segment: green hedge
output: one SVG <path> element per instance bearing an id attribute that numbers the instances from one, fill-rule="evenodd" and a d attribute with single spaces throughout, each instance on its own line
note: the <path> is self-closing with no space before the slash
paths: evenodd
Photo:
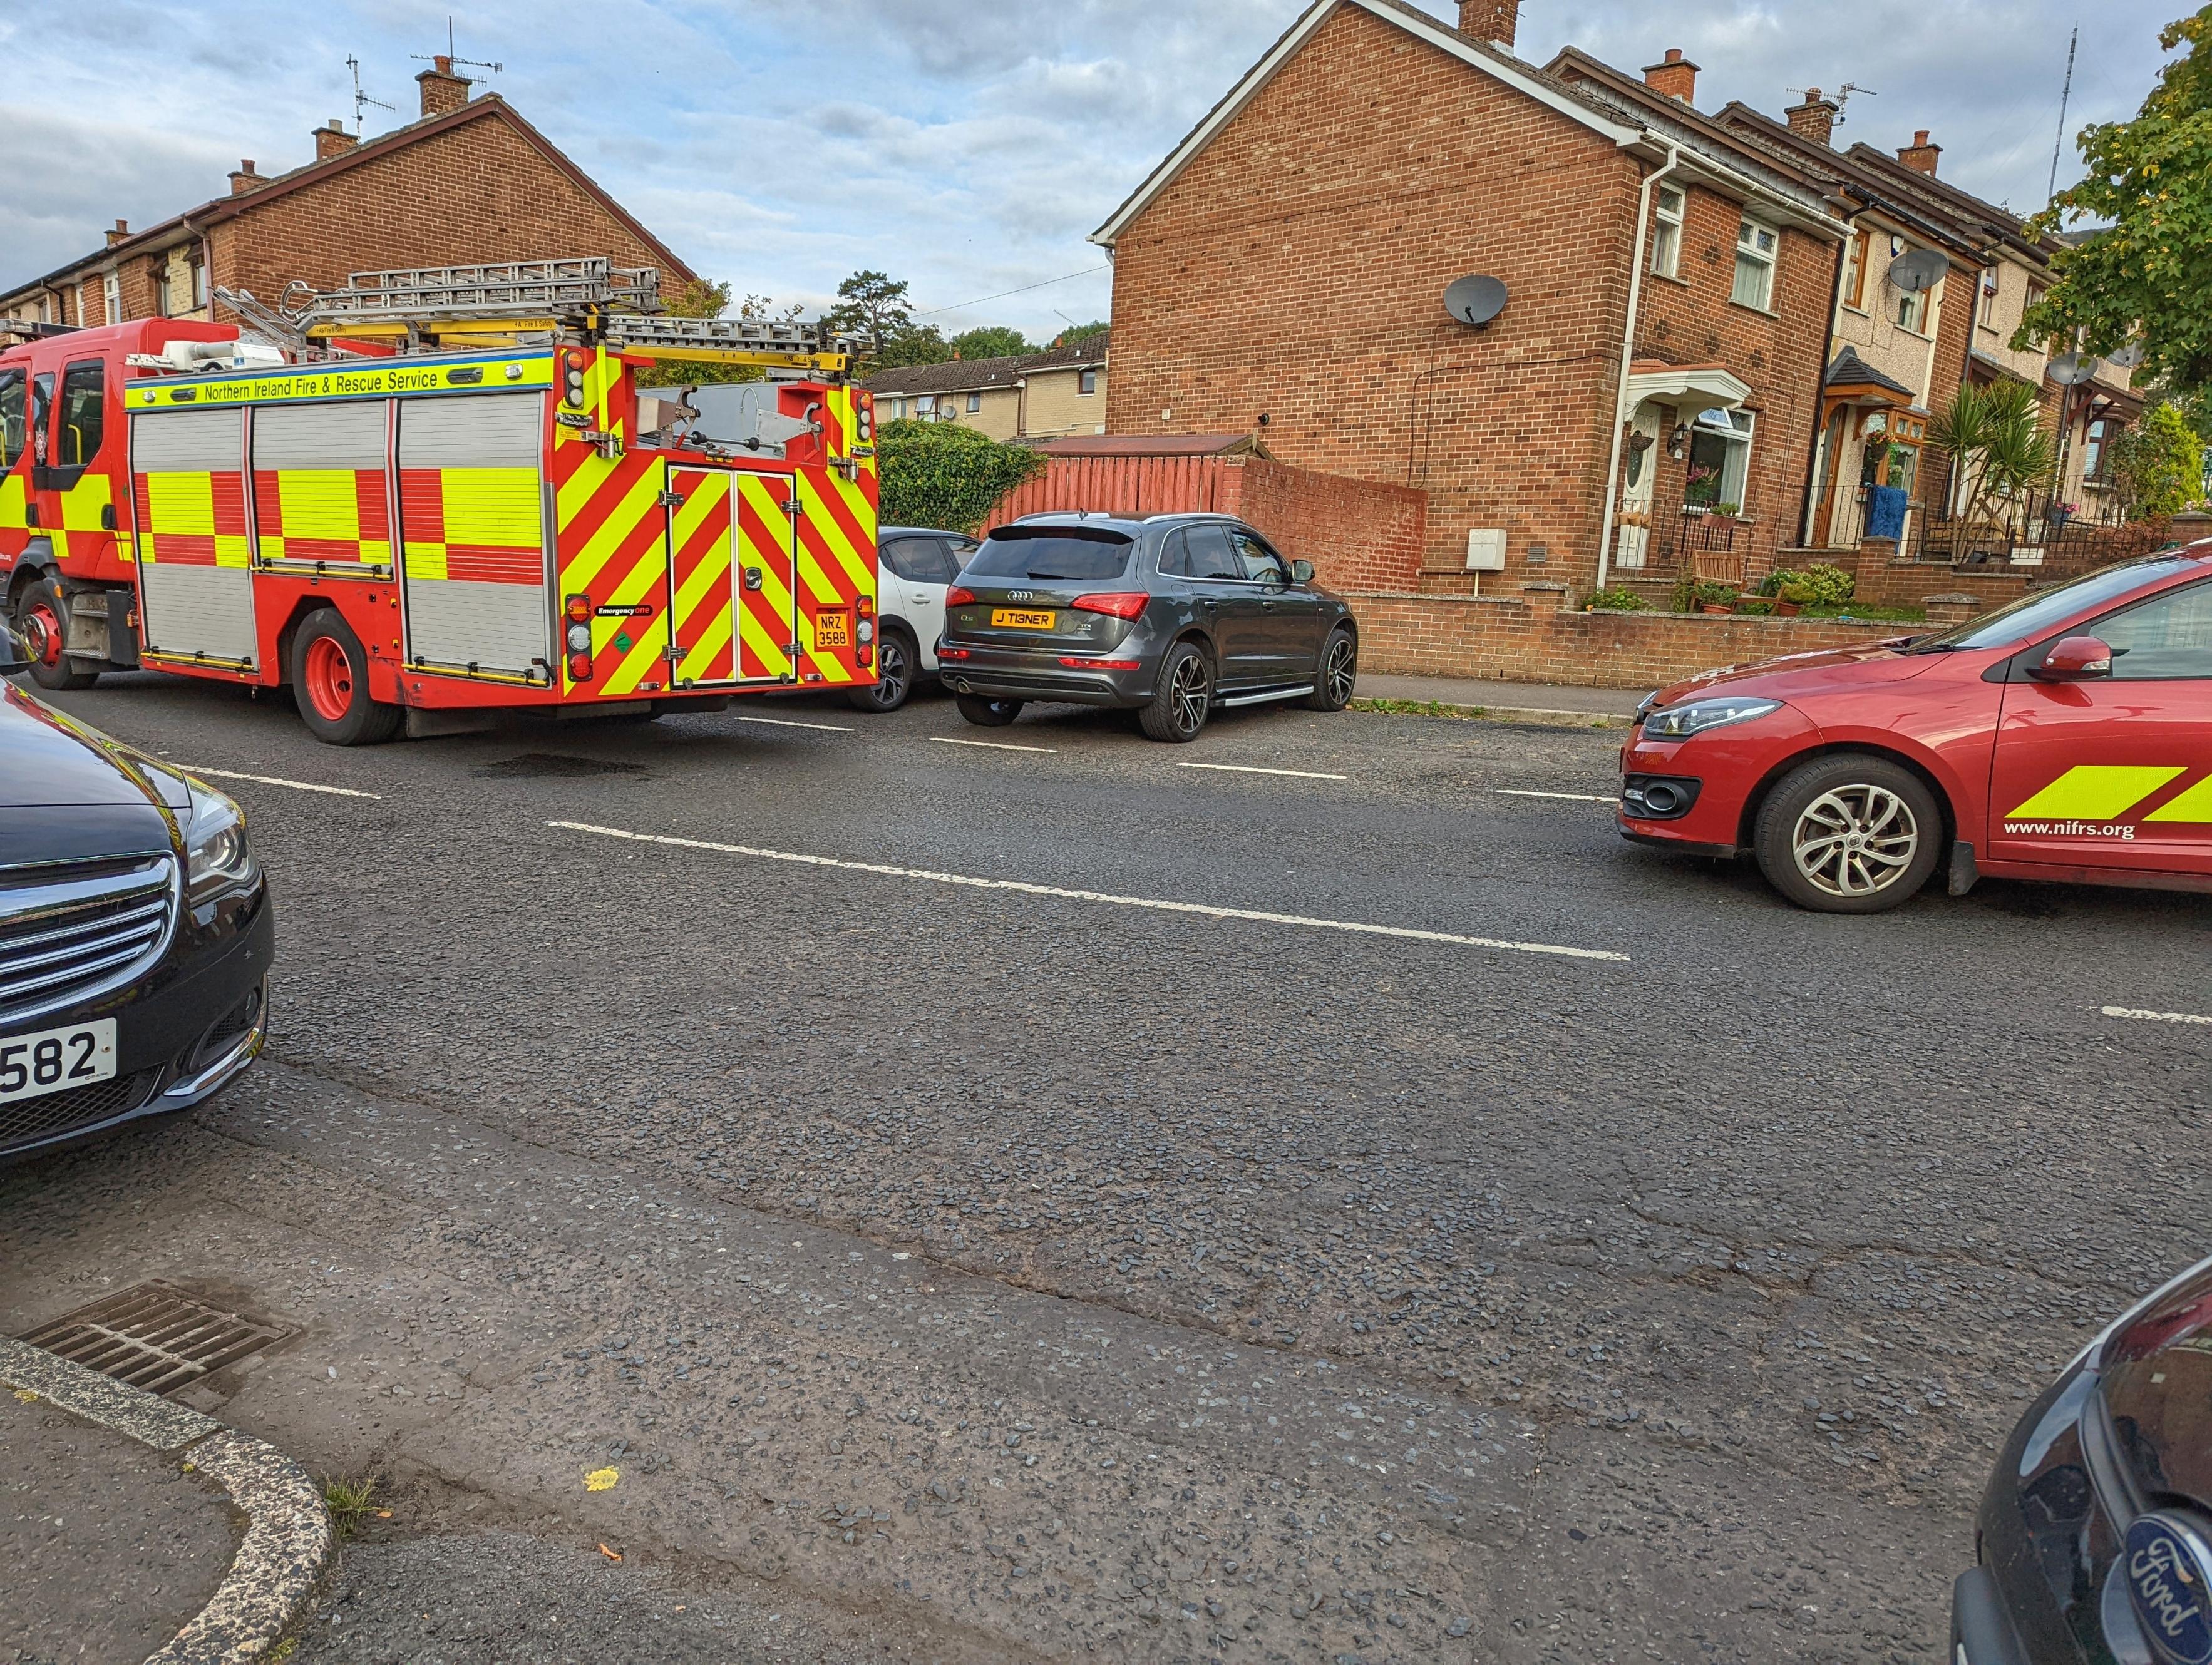
<path id="1" fill-rule="evenodd" d="M 1043 471 L 1048 459 L 1039 452 L 994 441 L 976 429 L 954 422 L 900 419 L 882 424 L 877 439 L 881 489 L 880 516 L 883 524 L 936 527 L 972 533 L 981 532 L 985 517 L 1006 493 Z"/>

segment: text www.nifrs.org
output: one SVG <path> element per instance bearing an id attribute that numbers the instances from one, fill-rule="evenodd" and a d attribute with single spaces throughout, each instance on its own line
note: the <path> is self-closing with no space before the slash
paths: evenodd
<path id="1" fill-rule="evenodd" d="M 2104 838 L 2133 841 L 2136 830 L 2135 826 L 2072 821 L 2052 823 L 2006 822 L 2003 826 L 2008 835 L 2022 836 L 2054 836 Z"/>

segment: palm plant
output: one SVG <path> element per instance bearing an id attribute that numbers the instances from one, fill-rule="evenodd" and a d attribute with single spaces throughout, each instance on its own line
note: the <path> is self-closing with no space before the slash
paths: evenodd
<path id="1" fill-rule="evenodd" d="M 2055 448 L 2050 434 L 2040 425 L 2036 389 L 2023 382 L 2002 381 L 1986 387 L 1960 386 L 1948 410 L 1935 419 L 1928 431 L 1930 442 L 1951 459 L 1966 488 L 1960 520 L 1969 529 L 1984 524 L 1998 506 L 2022 497 L 2049 479 L 2055 465 Z"/>

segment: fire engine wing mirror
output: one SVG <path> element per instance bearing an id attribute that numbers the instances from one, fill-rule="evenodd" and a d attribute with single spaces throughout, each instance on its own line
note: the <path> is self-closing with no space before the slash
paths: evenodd
<path id="1" fill-rule="evenodd" d="M 1314 567 L 1310 561 L 1300 559 L 1291 562 L 1291 580 L 1294 584 L 1304 585 L 1312 581 L 1315 575 Z"/>
<path id="2" fill-rule="evenodd" d="M 2087 635 L 2064 637 L 2051 648 L 2039 664 L 2029 666 L 2029 675 L 2041 680 L 2061 682 L 2109 678 L 2112 672 L 2112 649 L 2100 638 Z"/>
<path id="3" fill-rule="evenodd" d="M 27 644 L 12 623 L 0 619 L 0 676 L 17 674 L 29 670 L 33 661 Z"/>

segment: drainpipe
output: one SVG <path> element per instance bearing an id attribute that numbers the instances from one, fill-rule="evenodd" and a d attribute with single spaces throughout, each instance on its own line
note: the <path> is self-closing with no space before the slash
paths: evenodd
<path id="1" fill-rule="evenodd" d="M 1623 428 L 1627 417 L 1626 396 L 1638 320 L 1650 207 L 1656 186 L 1680 167 L 1680 146 L 1669 144 L 1666 164 L 1645 176 L 1639 191 L 1638 217 L 1626 325 L 1616 389 L 1616 402 L 1608 465 L 1603 488 L 1603 501 L 1611 504 L 1619 477 L 1624 441 Z M 1615 515 L 1612 507 L 1605 507 L 1596 571 L 1596 587 L 1602 589 L 1607 583 Z"/>

